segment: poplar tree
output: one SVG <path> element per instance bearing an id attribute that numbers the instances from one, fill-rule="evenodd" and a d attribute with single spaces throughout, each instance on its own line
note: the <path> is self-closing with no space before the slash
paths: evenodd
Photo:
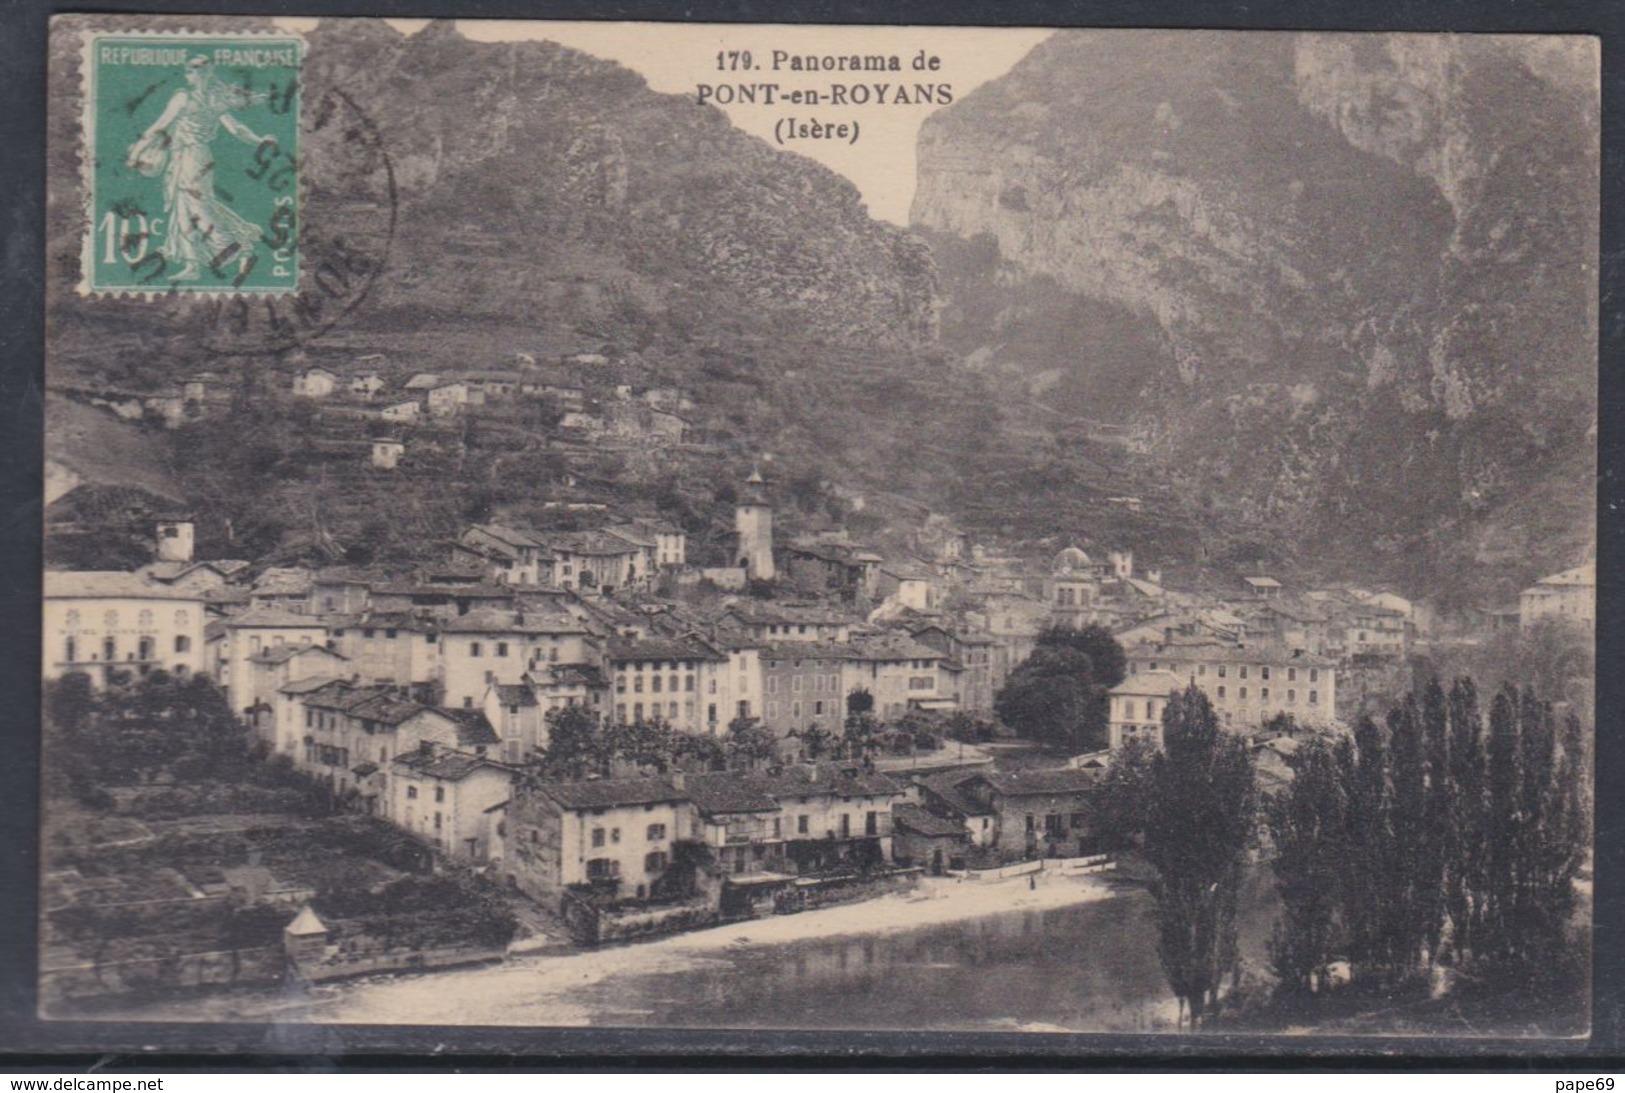
<path id="1" fill-rule="evenodd" d="M 1312 737 L 1286 760 L 1294 776 L 1289 786 L 1266 801 L 1266 818 L 1274 847 L 1273 872 L 1284 915 L 1275 925 L 1269 947 L 1271 965 L 1287 993 L 1307 994 L 1324 978 L 1340 937 L 1338 864 L 1345 846 L 1345 798 L 1337 754 L 1330 742 Z"/>
<path id="2" fill-rule="evenodd" d="M 1172 692 L 1163 719 L 1163 751 L 1153 759 L 1151 800 L 1146 817 L 1144 855 L 1158 873 L 1152 889 L 1157 902 L 1158 952 L 1168 982 L 1197 1027 L 1216 1010 L 1222 980 L 1234 971 L 1237 959 L 1236 912 L 1245 854 L 1253 838 L 1258 803 L 1253 768 L 1243 739 L 1223 731 L 1207 696 L 1193 684 L 1183 692 Z"/>

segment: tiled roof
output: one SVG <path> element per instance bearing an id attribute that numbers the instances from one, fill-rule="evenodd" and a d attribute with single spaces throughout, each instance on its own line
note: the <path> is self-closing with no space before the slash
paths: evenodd
<path id="1" fill-rule="evenodd" d="M 396 757 L 392 762 L 394 766 L 428 777 L 444 781 L 461 781 L 482 768 L 487 768 L 511 774 L 511 769 L 484 757 L 455 752 L 437 750 L 430 754 L 415 752 Z"/>
<path id="2" fill-rule="evenodd" d="M 724 658 L 712 648 L 698 640 L 678 638 L 648 637 L 640 639 L 616 639 L 609 642 L 609 656 L 614 661 L 678 660 L 720 660 Z"/>
<path id="3" fill-rule="evenodd" d="M 179 591 L 147 580 L 138 574 L 118 571 L 76 571 L 46 570 L 43 575 L 43 594 L 45 599 L 128 598 L 189 602 L 201 604 L 201 599 L 196 595 Z"/>
<path id="4" fill-rule="evenodd" d="M 334 684 L 341 682 L 340 677 L 318 675 L 290 681 L 279 688 L 280 693 L 294 695 L 309 694 Z"/>
<path id="5" fill-rule="evenodd" d="M 1089 791 L 1097 784 L 1099 771 L 1086 768 L 1061 768 L 1057 769 L 1031 769 L 1004 771 L 988 770 L 975 775 L 972 780 L 979 778 L 990 784 L 995 791 L 1005 796 L 1069 793 Z"/>
<path id="6" fill-rule="evenodd" d="M 948 837 L 965 836 L 966 830 L 962 824 L 936 815 L 917 805 L 905 804 L 895 804 L 892 809 L 892 817 L 895 826 L 929 837 Z"/>
<path id="7" fill-rule="evenodd" d="M 1588 563 L 1560 573 L 1541 578 L 1536 585 L 1549 586 L 1594 586 L 1596 582 L 1595 563 Z"/>
<path id="8" fill-rule="evenodd" d="M 1170 671 L 1160 669 L 1156 671 L 1145 671 L 1130 675 L 1117 685 L 1110 689 L 1109 693 L 1115 695 L 1126 695 L 1163 697 L 1172 692 L 1183 691 L 1191 681 Z"/>
<path id="9" fill-rule="evenodd" d="M 949 808 L 965 817 L 993 815 L 994 810 L 978 801 L 962 790 L 964 785 L 977 775 L 961 770 L 920 778 L 919 785 Z"/>
<path id="10" fill-rule="evenodd" d="M 799 764 L 786 767 L 780 774 L 770 777 L 769 790 L 776 798 L 802 798 L 832 794 L 844 797 L 896 796 L 903 792 L 900 786 L 885 775 L 838 763 L 824 762 L 813 764 Z"/>
<path id="11" fill-rule="evenodd" d="M 467 746 L 495 745 L 502 742 L 482 710 L 442 707 L 436 711 L 456 721 L 458 728 L 458 740 L 460 745 Z"/>
<path id="12" fill-rule="evenodd" d="M 310 628 L 325 629 L 323 621 L 313 616 L 303 615 L 272 607 L 258 607 L 225 620 L 227 626 L 234 629 L 257 628 Z"/>
<path id="13" fill-rule="evenodd" d="M 534 707 L 538 704 L 530 688 L 516 684 L 495 684 L 494 689 L 501 704 L 507 706 Z"/>
<path id="14" fill-rule="evenodd" d="M 271 647 L 249 658 L 250 662 L 272 665 L 284 664 L 295 657 L 309 652 L 318 652 L 338 660 L 347 660 L 344 656 L 328 649 L 323 645 L 290 643 Z"/>
<path id="15" fill-rule="evenodd" d="M 681 801 L 686 797 L 664 778 L 603 779 L 590 781 L 545 783 L 540 786 L 541 791 L 565 808 L 575 811 Z"/>
<path id="16" fill-rule="evenodd" d="M 772 780 L 764 776 L 740 771 L 726 771 L 685 775 L 683 792 L 702 812 L 713 815 L 719 814 L 779 811 L 779 805 L 771 793 Z"/>
<path id="17" fill-rule="evenodd" d="M 511 633 L 534 634 L 574 634 L 586 632 L 580 624 L 562 612 L 546 611 L 532 611 L 521 613 L 494 607 L 481 607 L 442 625 L 443 632 L 450 634 L 494 634 Z"/>

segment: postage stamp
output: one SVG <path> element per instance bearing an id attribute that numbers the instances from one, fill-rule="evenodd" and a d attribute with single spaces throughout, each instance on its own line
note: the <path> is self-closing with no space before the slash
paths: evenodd
<path id="1" fill-rule="evenodd" d="M 80 290 L 87 293 L 289 294 L 299 284 L 300 102 L 304 40 L 280 34 L 229 35 L 93 33 L 86 40 L 83 130 L 87 207 Z"/>

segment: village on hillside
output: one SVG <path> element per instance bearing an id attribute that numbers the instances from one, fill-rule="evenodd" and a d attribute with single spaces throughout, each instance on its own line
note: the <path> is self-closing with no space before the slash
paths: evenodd
<path id="1" fill-rule="evenodd" d="M 195 517 L 151 500 L 150 560 L 132 570 L 48 569 L 43 584 L 47 714 L 72 680 L 91 707 L 97 695 L 217 692 L 253 763 L 276 774 L 255 805 L 214 808 L 199 776 L 173 766 L 133 774 L 113 797 L 170 801 L 68 836 L 78 864 L 46 870 L 47 996 L 62 1003 L 157 986 L 204 986 L 295 973 L 310 981 L 499 957 L 508 945 L 592 945 L 882 895 L 917 877 L 1108 869 L 1129 838 L 1111 827 L 1095 800 L 1119 753 L 1159 745 L 1169 699 L 1194 686 L 1250 752 L 1264 786 L 1292 778 L 1291 754 L 1307 739 L 1344 737 L 1360 714 L 1381 713 L 1413 687 L 1417 661 L 1450 665 L 1511 636 L 1558 627 L 1590 632 L 1596 580 L 1591 563 L 1542 578 L 1512 604 L 1452 616 L 1381 587 L 1299 587 L 1268 572 L 1235 572 L 1229 590 L 1180 589 L 1128 548 L 1032 555 L 974 541 L 943 515 L 925 515 L 905 551 L 881 548 L 838 526 L 786 534 L 780 485 L 758 467 L 736 486 L 732 535 L 697 561 L 678 522 L 605 504 L 568 504 L 568 530 L 497 519 L 469 523 L 454 540 L 424 543 L 413 564 L 268 564 L 265 559 L 199 557 Z M 681 390 L 620 385 L 593 392 L 571 379 L 575 358 L 546 369 L 521 353 L 512 370 L 387 378 L 378 357 L 297 371 L 291 393 L 352 424 L 347 457 L 374 476 L 401 474 L 471 419 L 546 402 L 557 434 L 581 450 L 681 446 L 690 402 Z M 204 930 L 192 944 L 170 923 L 114 960 L 106 917 L 74 928 L 89 908 L 210 905 L 260 917 L 254 943 L 241 951 Z M 1041 680 L 1045 649 L 1093 639 L 1097 664 L 1119 659 L 1116 678 L 1098 680 L 1101 716 L 1076 714 L 1013 697 Z M 453 878 L 433 940 L 332 923 L 420 876 Z M 228 383 L 211 374 L 147 399 L 98 396 L 102 409 L 177 424 L 232 399 Z M 350 887 L 312 873 L 308 859 L 335 816 L 383 850 L 337 861 Z M 100 535 L 90 491 L 62 471 L 51 511 L 57 535 Z M 285 822 L 261 816 L 269 799 L 304 801 Z M 503 904 L 501 911 L 459 920 L 468 901 Z M 123 926 L 139 942 L 140 915 Z"/>

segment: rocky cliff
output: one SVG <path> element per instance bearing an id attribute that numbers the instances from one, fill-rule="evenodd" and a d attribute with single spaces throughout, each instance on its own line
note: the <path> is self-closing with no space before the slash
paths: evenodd
<path id="1" fill-rule="evenodd" d="M 1567 563 L 1591 541 L 1596 299 L 1596 53 L 1592 42 L 1463 37 L 1061 31 L 1005 76 L 934 116 L 921 133 L 914 223 L 933 240 L 944 281 L 943 339 L 975 367 L 1005 376 L 1018 397 L 1077 418 L 1129 422 L 1174 480 L 1335 568 L 1380 565 L 1414 588 L 1488 564 L 1490 589 L 1504 591 L 1536 569 Z"/>

